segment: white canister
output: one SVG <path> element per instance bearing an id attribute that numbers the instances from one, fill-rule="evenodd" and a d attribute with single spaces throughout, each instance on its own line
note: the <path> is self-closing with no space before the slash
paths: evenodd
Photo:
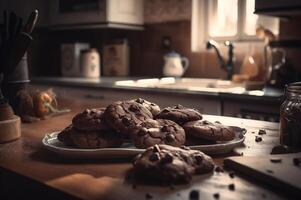
<path id="1" fill-rule="evenodd" d="M 99 78 L 100 76 L 100 56 L 97 50 L 93 48 L 91 49 L 82 51 L 81 56 L 81 68 L 82 76 L 88 78 Z"/>

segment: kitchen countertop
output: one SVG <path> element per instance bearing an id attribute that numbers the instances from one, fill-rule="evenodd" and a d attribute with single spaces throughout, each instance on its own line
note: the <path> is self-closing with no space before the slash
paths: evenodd
<path id="1" fill-rule="evenodd" d="M 221 199 L 285 199 L 286 197 L 274 190 L 261 183 L 247 177 L 237 174 L 232 179 L 227 172 L 222 173 L 215 172 L 211 174 L 202 175 L 195 177 L 190 185 L 176 186 L 171 188 L 167 187 L 145 186 L 139 185 L 135 188 L 130 184 L 124 181 L 127 170 L 131 168 L 131 160 L 78 160 L 62 158 L 57 155 L 50 152 L 43 148 L 41 141 L 46 133 L 61 129 L 69 125 L 72 118 L 76 113 L 82 110 L 87 106 L 83 103 L 79 105 L 71 101 L 60 100 L 60 105 L 70 107 L 72 112 L 59 116 L 53 117 L 31 124 L 22 124 L 22 135 L 21 139 L 10 143 L 0 144 L 0 172 L 1 178 L 0 197 L 4 195 L 8 199 L 22 199 L 27 195 L 40 199 L 104 199 L 108 200 L 113 199 L 147 199 L 146 194 L 150 194 L 155 199 L 189 199 L 189 194 L 191 190 L 200 190 L 200 199 L 213 199 L 213 193 L 219 193 Z M 223 162 L 224 158 L 231 156 L 252 156 L 264 156 L 269 154 L 273 146 L 279 143 L 278 123 L 227 117 L 204 115 L 204 119 L 219 121 L 225 124 L 239 126 L 247 129 L 245 144 L 238 148 L 232 153 L 226 155 L 214 157 L 214 162 L 220 166 Z M 262 136 L 263 142 L 255 142 L 255 137 L 260 129 L 265 129 L 268 133 Z M 235 183 L 235 190 L 231 191 L 228 187 L 230 183 Z M 89 107 L 93 106 L 98 107 L 104 106 L 99 103 L 94 105 L 89 104 Z"/>
<path id="2" fill-rule="evenodd" d="M 74 78 L 62 77 L 32 77 L 32 84 L 45 84 L 62 86 L 90 88 L 94 88 L 114 90 L 145 92 L 166 94 L 185 95 L 194 95 L 198 96 L 216 98 L 220 98 L 224 100 L 228 99 L 232 100 L 249 101 L 257 100 L 263 102 L 273 103 L 280 104 L 281 98 L 283 94 L 283 90 L 267 87 L 260 91 L 259 90 L 251 91 L 246 91 L 237 93 L 233 92 L 202 91 L 181 89 L 169 88 L 147 87 L 143 87 L 123 86 L 115 83 L 118 81 L 131 80 L 135 81 L 141 79 L 146 79 L 142 77 L 104 77 L 97 79 Z"/>

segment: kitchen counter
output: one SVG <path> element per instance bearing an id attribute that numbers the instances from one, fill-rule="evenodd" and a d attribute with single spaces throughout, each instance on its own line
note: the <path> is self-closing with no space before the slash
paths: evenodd
<path id="1" fill-rule="evenodd" d="M 76 113 L 87 107 L 101 107 L 100 103 L 92 104 L 87 105 L 83 103 L 78 104 L 73 101 L 59 100 L 61 107 L 68 106 L 73 111 L 67 114 L 50 118 L 31 124 L 22 124 L 22 135 L 21 139 L 10 143 L 0 144 L 0 179 L 1 183 L 0 194 L 0 199 L 24 199 L 25 196 L 34 197 L 34 199 L 104 199 L 108 200 L 113 199 L 147 199 L 146 194 L 152 195 L 152 199 L 189 199 L 189 194 L 191 190 L 200 190 L 200 199 L 213 199 L 213 194 L 219 193 L 221 199 L 285 199 L 286 197 L 265 185 L 250 178 L 237 174 L 232 179 L 227 172 L 222 173 L 215 172 L 211 174 L 202 175 L 195 177 L 190 185 L 176 186 L 171 188 L 167 187 L 146 186 L 138 185 L 134 187 L 130 184 L 124 181 L 127 170 L 131 168 L 130 160 L 125 159 L 99 160 L 78 160 L 62 158 L 57 155 L 50 152 L 43 148 L 41 141 L 45 134 L 57 130 L 59 130 L 69 125 L 72 118 Z M 269 154 L 273 146 L 278 144 L 279 139 L 277 123 L 227 117 L 204 115 L 205 119 L 215 121 L 217 120 L 228 125 L 240 126 L 247 129 L 245 144 L 238 148 L 232 153 L 214 158 L 215 164 L 222 165 L 224 158 L 231 156 L 264 156 Z M 263 142 L 254 142 L 259 129 L 265 129 L 268 133 L 262 136 Z M 232 191 L 227 188 L 230 183 L 235 183 L 235 190 Z"/>
<path id="2" fill-rule="evenodd" d="M 159 88 L 154 86 L 140 87 L 136 87 L 128 85 L 117 84 L 122 81 L 129 80 L 135 81 L 140 80 L 146 78 L 138 77 L 103 77 L 99 79 L 72 78 L 62 77 L 35 77 L 31 79 L 33 84 L 43 84 L 63 86 L 73 87 L 90 88 L 96 88 L 108 90 L 123 91 L 134 91 L 148 93 L 172 94 L 181 95 L 198 96 L 210 98 L 218 98 L 222 100 L 230 99 L 244 101 L 258 101 L 270 103 L 280 104 L 280 99 L 283 94 L 283 90 L 266 87 L 262 90 L 244 91 L 232 92 L 212 90 L 199 90 L 191 89 L 193 90 L 170 88 Z"/>

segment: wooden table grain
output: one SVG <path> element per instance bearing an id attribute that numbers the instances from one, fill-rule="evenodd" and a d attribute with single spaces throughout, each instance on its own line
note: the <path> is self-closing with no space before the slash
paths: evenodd
<path id="1" fill-rule="evenodd" d="M 214 199 L 214 195 L 218 194 L 220 199 L 286 199 L 286 197 L 279 192 L 248 177 L 241 176 L 237 174 L 232 179 L 227 172 L 222 173 L 218 172 L 194 177 L 192 183 L 188 185 L 169 187 L 162 187 L 139 185 L 135 187 L 124 180 L 127 170 L 131 168 L 131 160 L 78 160 L 62 158 L 57 155 L 50 152 L 43 148 L 41 141 L 45 133 L 59 130 L 67 126 L 71 121 L 73 115 L 87 107 L 95 107 L 106 106 L 100 103 L 88 104 L 77 102 L 68 102 L 64 101 L 63 105 L 72 109 L 72 112 L 64 115 L 52 117 L 36 123 L 28 124 L 22 124 L 22 138 L 16 141 L 4 144 L 0 144 L 0 200 L 3 194 L 10 198 L 19 197 L 25 195 L 39 196 L 45 199 L 104 199 L 108 200 L 113 199 L 168 199 L 172 200 L 181 199 L 189 199 L 189 193 L 193 190 L 199 190 L 200 199 Z M 262 156 L 270 154 L 271 148 L 279 143 L 278 123 L 266 122 L 235 118 L 204 115 L 206 120 L 219 121 L 228 125 L 233 125 L 242 127 L 247 129 L 245 144 L 238 148 L 232 153 L 226 155 L 214 157 L 214 160 L 217 165 L 222 165 L 224 158 L 231 156 Z M 262 136 L 263 142 L 255 142 L 255 137 L 260 129 L 265 129 L 267 134 Z M 230 190 L 229 185 L 233 183 L 235 186 L 235 190 Z M 30 194 L 25 192 L 30 190 Z"/>

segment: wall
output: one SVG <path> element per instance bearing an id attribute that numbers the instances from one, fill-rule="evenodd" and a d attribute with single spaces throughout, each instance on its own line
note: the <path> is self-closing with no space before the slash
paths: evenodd
<path id="1" fill-rule="evenodd" d="M 191 0 L 171 0 L 167 1 L 155 0 L 147 0 L 145 3 L 145 21 L 146 23 L 144 31 L 137 31 L 106 29 L 74 31 L 49 31 L 41 29 L 36 31 L 34 35 L 35 40 L 32 45 L 29 53 L 31 56 L 30 62 L 32 67 L 31 71 L 32 75 L 47 76 L 60 76 L 60 43 L 81 41 L 90 43 L 92 47 L 96 47 L 102 53 L 102 46 L 107 42 L 113 39 L 120 38 L 127 38 L 129 41 L 131 54 L 130 57 L 130 67 L 131 65 L 130 75 L 135 76 L 143 76 L 156 77 L 162 75 L 163 57 L 169 50 L 162 48 L 162 38 L 166 36 L 170 37 L 172 42 L 171 49 L 175 50 L 183 56 L 187 57 L 190 61 L 190 66 L 184 75 L 187 77 L 219 78 L 226 78 L 226 73 L 220 69 L 215 54 L 211 51 L 206 51 L 195 53 L 191 51 Z M 235 66 L 235 72 L 238 73 L 243 60 L 253 47 L 256 51 L 256 57 L 259 65 L 263 66 L 263 43 L 236 43 L 234 51 L 236 59 Z M 281 22 L 280 38 L 300 38 L 300 18 L 294 20 Z M 292 58 L 297 58 L 300 53 L 292 53 Z M 264 74 L 264 70 L 262 73 L 260 79 Z"/>

